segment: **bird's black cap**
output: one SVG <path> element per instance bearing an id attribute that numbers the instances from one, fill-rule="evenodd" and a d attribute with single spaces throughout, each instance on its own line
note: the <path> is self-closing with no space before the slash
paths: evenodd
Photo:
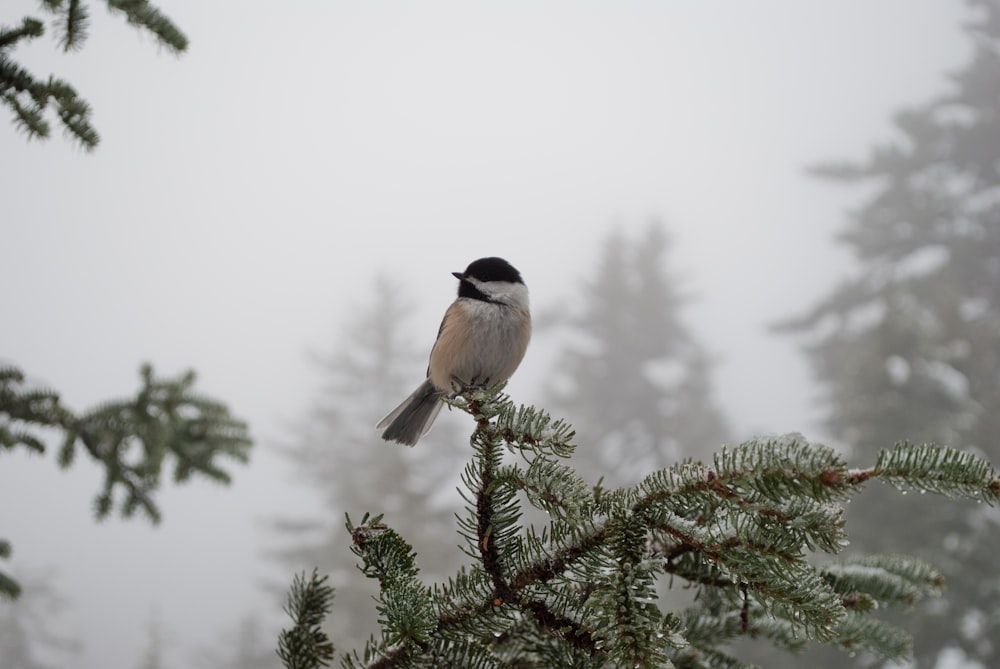
<path id="1" fill-rule="evenodd" d="M 476 260 L 469 265 L 463 273 L 456 272 L 452 274 L 460 279 L 471 277 L 483 282 L 490 281 L 504 281 L 514 283 L 524 283 L 520 273 L 504 259 L 497 257 L 487 257 Z"/>

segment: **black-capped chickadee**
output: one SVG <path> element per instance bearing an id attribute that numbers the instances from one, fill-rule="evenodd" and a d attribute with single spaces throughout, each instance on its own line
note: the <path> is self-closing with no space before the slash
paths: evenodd
<path id="1" fill-rule="evenodd" d="M 507 381 L 517 368 L 525 354 L 531 332 L 528 291 L 519 272 L 505 260 L 494 256 L 473 261 L 464 272 L 452 273 L 459 281 L 458 296 L 445 313 L 430 357 L 426 380 L 399 406 L 382 419 L 377 425 L 383 439 L 412 446 L 429 430 L 442 405 L 441 398 L 450 393 L 454 387 L 491 386 Z"/>

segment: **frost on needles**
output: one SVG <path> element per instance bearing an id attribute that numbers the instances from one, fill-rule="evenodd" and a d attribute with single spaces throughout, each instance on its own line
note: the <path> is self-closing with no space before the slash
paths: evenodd
<path id="1" fill-rule="evenodd" d="M 873 479 L 901 488 L 974 499 L 993 505 L 1000 501 L 1000 480 L 991 464 L 972 454 L 941 446 L 900 443 L 882 452 L 873 467 L 852 470 L 834 450 L 796 434 L 752 440 L 722 449 L 709 463 L 685 462 L 650 473 L 635 486 L 609 490 L 582 480 L 571 467 L 573 428 L 532 407 L 514 406 L 499 388 L 460 396 L 453 404 L 475 418 L 470 457 L 461 480 L 466 507 L 457 524 L 469 563 L 445 583 L 422 582 L 416 553 L 399 532 L 378 516 L 365 515 L 359 524 L 346 521 L 363 574 L 378 581 L 379 637 L 340 658 L 343 667 L 580 667 L 660 667 L 732 669 L 751 666 L 736 658 L 731 643 L 745 637 L 794 651 L 813 641 L 898 660 L 910 652 L 910 636 L 871 614 L 881 607 L 906 607 L 941 590 L 942 577 L 931 565 L 901 555 L 835 557 L 846 545 L 844 504 Z M 296 611 L 297 625 L 281 635 L 284 650 L 305 616 L 320 639 L 303 647 L 324 648 L 323 656 L 282 654 L 286 667 L 327 666 L 334 653 L 318 624 L 330 607 L 330 598 L 309 596 L 310 588 L 327 587 L 315 576 L 295 581 L 289 601 L 323 604 L 315 611 Z M 697 595 L 674 611 L 663 607 L 656 587 L 691 587 Z M 536 526 L 521 522 L 525 504 L 547 513 L 547 523 Z"/>

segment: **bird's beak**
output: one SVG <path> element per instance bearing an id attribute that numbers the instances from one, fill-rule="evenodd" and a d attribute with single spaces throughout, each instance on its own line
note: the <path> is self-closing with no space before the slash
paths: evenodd
<path id="1" fill-rule="evenodd" d="M 452 275 L 461 281 L 465 280 L 465 274 L 462 272 L 453 272 Z"/>

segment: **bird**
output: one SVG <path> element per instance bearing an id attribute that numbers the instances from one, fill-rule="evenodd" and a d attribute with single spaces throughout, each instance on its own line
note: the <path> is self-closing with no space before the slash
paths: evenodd
<path id="1" fill-rule="evenodd" d="M 500 257 L 484 257 L 471 262 L 463 272 L 451 272 L 459 281 L 457 297 L 446 310 L 430 355 L 426 378 L 413 393 L 375 425 L 384 440 L 412 446 L 430 429 L 443 403 L 442 398 L 458 389 L 477 387 L 491 387 L 507 381 L 519 366 L 525 354 L 531 335 L 531 322 L 528 290 L 518 270 Z"/>

